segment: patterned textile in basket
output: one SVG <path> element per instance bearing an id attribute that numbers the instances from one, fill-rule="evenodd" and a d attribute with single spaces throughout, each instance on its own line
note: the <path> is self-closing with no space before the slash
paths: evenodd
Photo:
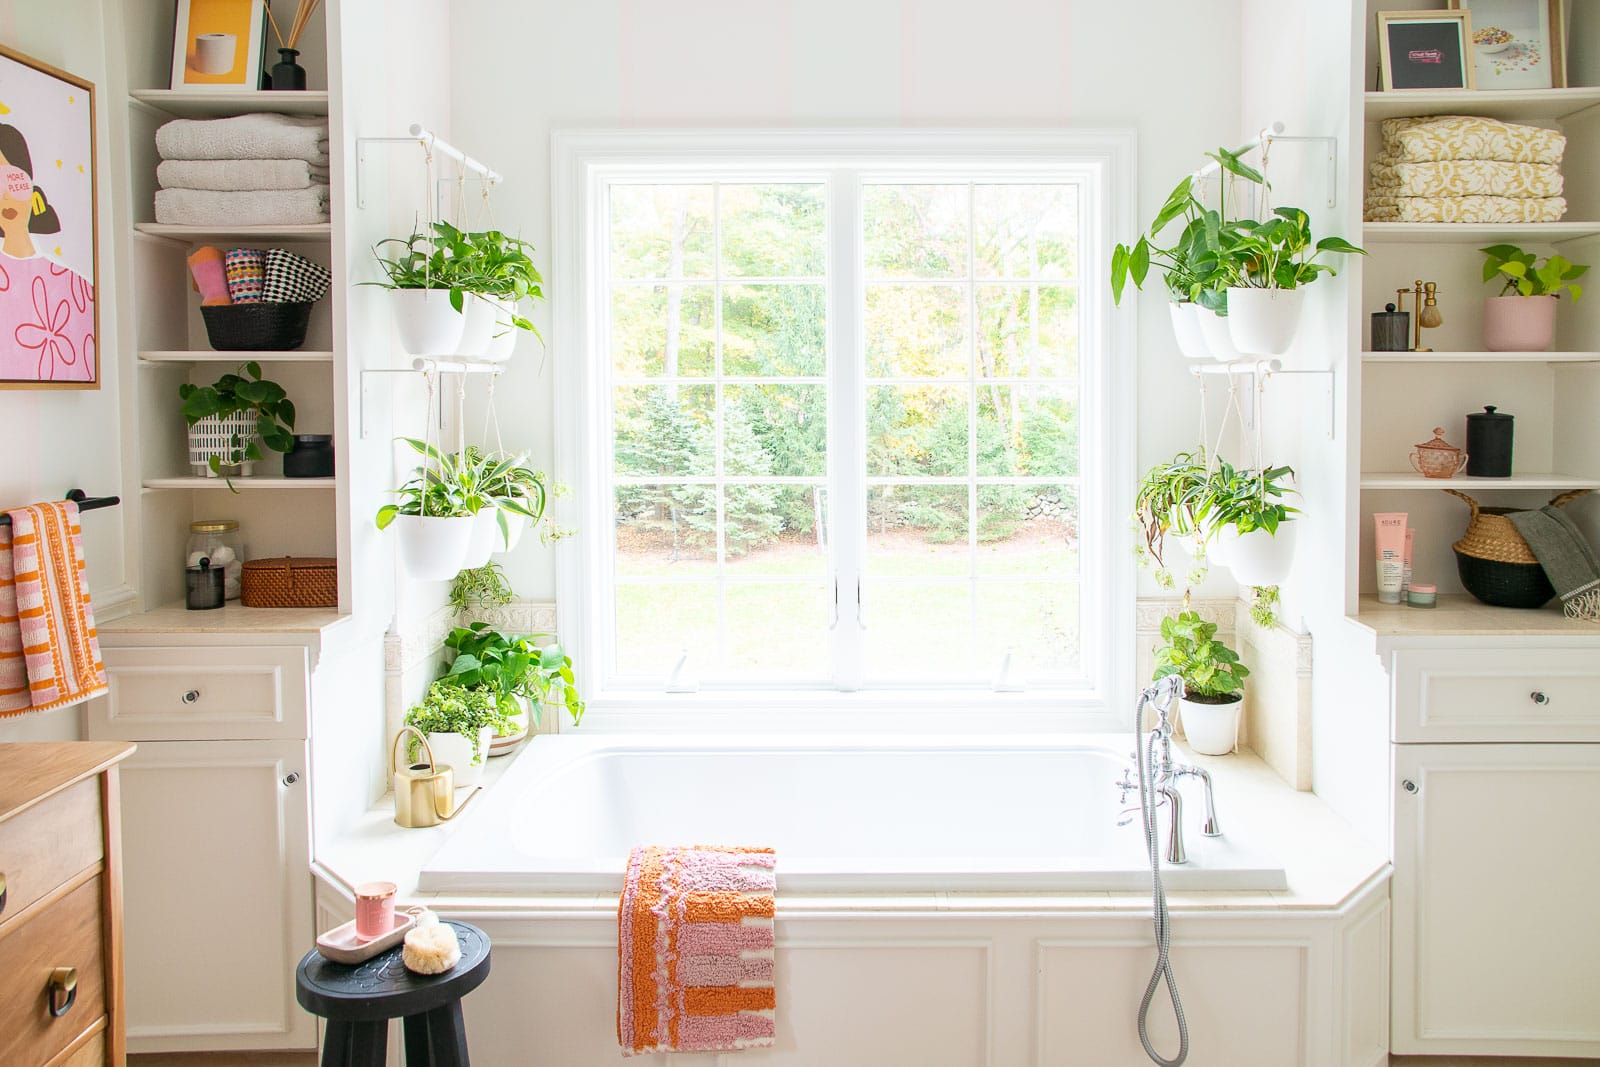
<path id="1" fill-rule="evenodd" d="M 336 559 L 331 558 L 309 557 L 279 557 L 246 561 L 243 566 L 241 602 L 244 606 L 270 608 L 309 608 L 336 607 L 338 602 Z"/>
<path id="2" fill-rule="evenodd" d="M 1452 546 L 1457 559 L 1458 573 L 1466 591 L 1484 603 L 1502 607 L 1539 608 L 1554 598 L 1555 591 L 1526 541 L 1508 517 L 1510 512 L 1521 509 L 1482 507 L 1470 496 L 1452 489 L 1443 490 L 1466 502 L 1471 509 L 1471 517 L 1464 535 Z M 1549 503 L 1560 506 L 1587 494 L 1588 490 L 1576 490 L 1556 496 Z"/>

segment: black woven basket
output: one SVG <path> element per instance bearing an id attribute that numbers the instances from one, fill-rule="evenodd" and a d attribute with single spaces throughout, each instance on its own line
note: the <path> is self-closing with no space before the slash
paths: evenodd
<path id="1" fill-rule="evenodd" d="M 267 351 L 284 351 L 298 349 L 304 344 L 312 306 L 310 302 L 293 303 L 262 303 L 201 306 L 211 348 L 221 351 L 258 350 Z"/>
<path id="2" fill-rule="evenodd" d="M 1494 606 L 1529 609 L 1541 607 L 1555 597 L 1555 591 L 1540 564 L 1510 563 L 1484 559 L 1464 554 L 1457 549 L 1456 554 L 1459 575 L 1465 590 L 1481 601 Z"/>

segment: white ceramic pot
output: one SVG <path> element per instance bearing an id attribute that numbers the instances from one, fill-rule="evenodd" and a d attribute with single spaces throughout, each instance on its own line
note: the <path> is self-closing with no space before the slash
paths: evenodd
<path id="1" fill-rule="evenodd" d="M 488 362 L 501 363 L 509 361 L 514 353 L 516 345 L 523 331 L 512 324 L 512 317 L 515 311 L 515 302 L 502 298 L 491 298 L 496 309 L 491 338 L 481 357 Z"/>
<path id="2" fill-rule="evenodd" d="M 1484 307 L 1483 329 L 1485 346 L 1488 351 L 1544 351 L 1550 348 L 1554 335 L 1556 300 L 1554 296 L 1513 296 L 1487 297 Z"/>
<path id="3" fill-rule="evenodd" d="M 436 763 L 448 765 L 452 769 L 453 784 L 456 789 L 478 785 L 481 779 L 493 734 L 493 727 L 484 726 L 475 740 L 453 732 L 427 734 L 428 744 Z M 477 763 L 473 762 L 476 753 Z"/>
<path id="4" fill-rule="evenodd" d="M 457 350 L 460 355 L 473 358 L 483 358 L 490 347 L 498 328 L 497 319 L 501 313 L 497 300 L 476 294 L 469 294 L 465 301 L 463 331 Z"/>
<path id="5" fill-rule="evenodd" d="M 1194 701 L 1185 696 L 1180 699 L 1180 718 L 1188 745 L 1195 752 L 1207 755 L 1226 755 L 1236 750 L 1238 721 L 1242 705 L 1242 697 L 1236 694 L 1232 700 L 1225 703 L 1215 704 Z"/>
<path id="6" fill-rule="evenodd" d="M 401 289 L 390 291 L 391 306 L 402 349 L 415 356 L 458 355 L 467 317 L 451 305 L 448 290 Z"/>
<path id="7" fill-rule="evenodd" d="M 1212 354 L 1206 344 L 1201 325 L 1201 316 L 1212 316 L 1211 312 L 1191 302 L 1169 304 L 1173 328 L 1180 352 L 1186 358 L 1196 360 L 1212 359 Z"/>
<path id="8" fill-rule="evenodd" d="M 1201 327 L 1201 331 L 1207 348 L 1213 358 L 1222 362 L 1238 361 L 1247 358 L 1235 347 L 1228 325 L 1228 318 L 1202 310 L 1201 314 L 1197 316 Z"/>
<path id="9" fill-rule="evenodd" d="M 1304 289 L 1229 288 L 1228 293 L 1228 328 L 1235 347 L 1248 356 L 1275 356 L 1286 352 L 1292 344 L 1298 329 L 1304 301 Z"/>
<path id="10" fill-rule="evenodd" d="M 444 581 L 452 579 L 462 569 L 471 540 L 476 516 L 444 518 L 398 515 L 392 524 L 399 537 L 401 560 L 408 574 L 414 579 L 426 581 Z"/>
<path id="11" fill-rule="evenodd" d="M 497 507 L 491 505 L 484 508 L 473 517 L 472 533 L 464 556 L 463 569 L 484 566 L 494 552 L 502 550 L 504 546 L 504 540 L 497 519 L 499 513 Z"/>
<path id="12" fill-rule="evenodd" d="M 1232 524 L 1223 528 L 1217 536 L 1213 558 L 1225 563 L 1239 584 L 1251 586 L 1268 586 L 1281 584 L 1289 575 L 1293 563 L 1297 537 L 1297 523 L 1292 520 L 1280 523 L 1275 534 L 1258 529 L 1241 535 Z"/>
<path id="13" fill-rule="evenodd" d="M 507 512 L 506 516 L 508 529 L 507 538 L 503 546 L 498 541 L 494 550 L 496 553 L 509 552 L 515 549 L 530 525 L 530 520 L 525 516 Z"/>

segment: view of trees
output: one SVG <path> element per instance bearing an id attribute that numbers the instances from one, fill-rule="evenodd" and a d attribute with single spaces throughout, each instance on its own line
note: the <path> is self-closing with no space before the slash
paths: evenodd
<path id="1" fill-rule="evenodd" d="M 955 577 L 983 572 L 1076 582 L 1078 452 L 1077 201 L 1074 185 L 910 185 L 868 184 L 863 189 L 864 288 L 861 348 L 830 355 L 865 362 L 868 575 Z M 820 578 L 827 544 L 828 404 L 826 190 L 821 184 L 615 185 L 611 190 L 610 301 L 618 576 L 717 575 L 719 504 L 725 572 Z M 1076 591 L 1065 584 L 1014 613 L 1034 628 L 1017 639 L 1051 643 L 1051 657 L 1076 640 Z M 907 612 L 966 629 L 989 612 L 963 583 L 909 601 Z"/>

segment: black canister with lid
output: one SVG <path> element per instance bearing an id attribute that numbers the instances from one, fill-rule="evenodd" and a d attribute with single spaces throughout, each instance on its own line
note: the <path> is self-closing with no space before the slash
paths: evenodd
<path id="1" fill-rule="evenodd" d="M 202 557 L 196 566 L 185 567 L 186 589 L 186 608 L 190 610 L 206 610 L 223 608 L 225 601 L 225 568 L 213 565 L 208 557 Z"/>
<path id="2" fill-rule="evenodd" d="M 1410 314 L 1404 311 L 1397 311 L 1394 303 L 1385 304 L 1385 311 L 1371 314 L 1371 351 L 1379 352 L 1388 351 L 1408 351 L 1410 347 Z"/>
<path id="3" fill-rule="evenodd" d="M 1514 416 L 1496 411 L 1495 406 L 1486 406 L 1482 413 L 1467 414 L 1466 448 L 1468 455 L 1466 475 L 1476 477 L 1510 477 L 1512 473 Z"/>
<path id="4" fill-rule="evenodd" d="M 284 476 L 291 478 L 321 478 L 335 476 L 334 450 L 331 435 L 321 434 L 295 434 L 293 450 L 284 456 Z"/>

